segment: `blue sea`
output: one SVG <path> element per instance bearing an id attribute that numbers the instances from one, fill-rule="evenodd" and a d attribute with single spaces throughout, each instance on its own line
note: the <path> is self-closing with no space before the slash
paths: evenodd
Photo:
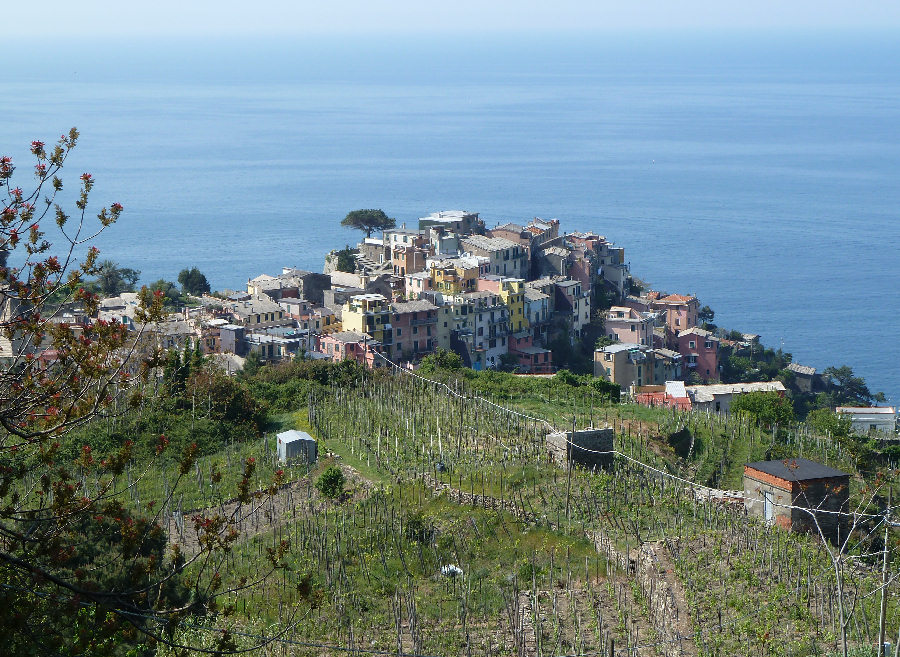
<path id="1" fill-rule="evenodd" d="M 797 362 L 819 367 L 848 364 L 875 389 L 900 402 L 900 334 L 897 297 L 900 273 L 900 41 L 892 34 L 687 34 L 633 33 L 621 35 L 460 35 L 248 40 L 15 42 L 5 47 L 4 88 L 0 101 L 0 151 L 15 156 L 23 188 L 29 183 L 27 145 L 77 126 L 83 136 L 69 163 L 71 181 L 84 170 L 95 175 L 95 203 L 119 201 L 126 207 L 121 221 L 95 240 L 104 256 L 142 271 L 142 280 L 174 279 L 183 267 L 198 266 L 216 289 L 243 288 L 248 278 L 289 265 L 321 271 L 324 252 L 359 239 L 338 224 L 349 209 L 382 208 L 402 224 L 442 208 L 478 211 L 489 225 L 538 217 L 561 219 L 563 230 L 596 230 L 625 248 L 633 273 L 657 289 L 694 294 L 715 310 L 718 325 L 761 334 L 765 344 L 791 352 Z"/>

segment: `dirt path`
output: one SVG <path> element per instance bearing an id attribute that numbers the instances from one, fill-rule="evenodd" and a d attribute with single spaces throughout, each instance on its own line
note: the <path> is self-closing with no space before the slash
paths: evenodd
<path id="1" fill-rule="evenodd" d="M 655 643 L 658 653 L 670 657 L 693 656 L 699 654 L 694 641 L 690 618 L 690 607 L 687 603 L 683 586 L 675 574 L 668 547 L 664 542 L 648 542 L 637 548 L 630 549 L 627 555 L 615 546 L 603 532 L 595 531 L 590 536 L 599 551 L 604 554 L 638 584 L 646 602 L 650 622 L 657 636 Z"/>

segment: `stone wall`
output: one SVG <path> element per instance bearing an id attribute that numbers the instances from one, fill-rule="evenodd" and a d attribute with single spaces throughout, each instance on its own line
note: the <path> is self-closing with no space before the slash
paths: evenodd
<path id="1" fill-rule="evenodd" d="M 612 454 L 599 452 L 612 452 L 614 433 L 612 428 L 578 430 L 574 432 L 557 432 L 547 435 L 547 447 L 549 456 L 552 462 L 565 466 L 570 458 L 573 463 L 589 468 L 610 466 L 612 462 Z"/>

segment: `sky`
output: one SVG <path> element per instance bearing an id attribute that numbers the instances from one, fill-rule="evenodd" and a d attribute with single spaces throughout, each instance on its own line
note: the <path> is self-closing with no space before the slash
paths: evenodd
<path id="1" fill-rule="evenodd" d="M 4 25 L 19 27 L 5 30 L 7 36 L 32 37 L 150 37 L 366 34 L 364 35 L 434 33 L 467 35 L 476 32 L 543 32 L 643 30 L 777 29 L 836 30 L 894 30 L 900 27 L 900 3 L 893 0 L 440 0 L 262 0 L 253 2 L 229 0 L 46 0 L 39 2 L 13 0 L 4 4 Z"/>

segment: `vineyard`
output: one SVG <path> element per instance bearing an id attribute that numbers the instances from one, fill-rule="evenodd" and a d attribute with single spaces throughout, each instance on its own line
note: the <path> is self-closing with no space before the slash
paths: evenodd
<path id="1" fill-rule="evenodd" d="M 452 377 L 434 381 L 400 370 L 345 381 L 303 385 L 291 412 L 276 416 L 277 426 L 305 429 L 319 441 L 320 461 L 313 466 L 277 464 L 272 431 L 261 440 L 233 441 L 198 458 L 179 475 L 177 454 L 155 458 L 143 466 L 131 461 L 114 482 L 134 510 L 151 508 L 188 559 L 201 553 L 210 532 L 195 518 L 223 517 L 219 533 L 234 530 L 237 537 L 215 565 L 216 577 L 231 586 L 217 613 L 178 622 L 173 639 L 192 646 L 212 648 L 224 627 L 230 630 L 238 648 L 255 646 L 256 654 L 287 655 L 365 654 L 442 656 L 661 655 L 843 655 L 876 655 L 882 589 L 886 590 L 886 636 L 893 639 L 900 630 L 900 589 L 896 548 L 883 588 L 882 550 L 885 538 L 897 546 L 897 528 L 884 532 L 886 480 L 875 482 L 839 444 L 799 427 L 764 429 L 750 420 L 613 403 L 591 387 L 553 381 L 525 382 L 518 398 L 510 376 L 494 389 Z M 786 532 L 745 516 L 742 506 L 715 492 L 741 488 L 742 464 L 749 461 L 800 455 L 851 472 L 854 532 L 843 555 L 815 536 Z M 613 455 L 608 467 L 588 469 L 549 459 L 547 434 L 605 426 L 614 429 Z M 329 465 L 345 474 L 342 495 L 326 498 L 315 484 Z M 82 477 L 85 493 L 96 494 L 101 482 Z M 241 501 L 231 492 L 243 484 L 255 493 Z"/>

